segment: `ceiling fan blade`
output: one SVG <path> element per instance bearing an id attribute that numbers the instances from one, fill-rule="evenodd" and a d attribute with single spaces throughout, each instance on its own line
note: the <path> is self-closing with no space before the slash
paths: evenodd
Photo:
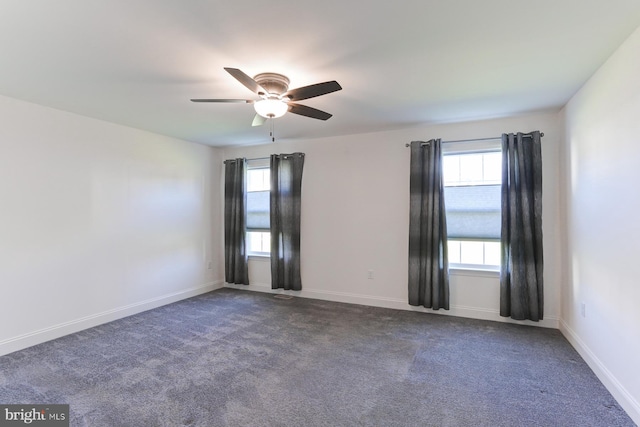
<path id="1" fill-rule="evenodd" d="M 321 120 L 327 120 L 332 117 L 332 114 L 310 107 L 301 104 L 289 103 L 288 106 L 288 111 L 292 113 Z"/>
<path id="2" fill-rule="evenodd" d="M 235 68 L 224 67 L 226 68 L 223 68 L 237 80 L 250 90 L 257 94 L 262 95 L 269 93 L 265 89 L 258 84 L 255 80 L 240 70 Z"/>
<path id="3" fill-rule="evenodd" d="M 253 100 L 239 99 L 191 99 L 192 102 L 207 102 L 228 103 L 245 103 L 252 104 L 256 101 Z"/>
<path id="4" fill-rule="evenodd" d="M 266 118 L 261 116 L 258 114 L 256 114 L 253 120 L 252 125 L 254 127 L 263 125 L 266 121 L 267 120 Z"/>
<path id="5" fill-rule="evenodd" d="M 337 91 L 343 88 L 335 81 L 328 81 L 330 82 L 325 82 L 293 89 L 286 92 L 283 96 L 288 98 L 293 101 L 297 101 L 311 98 L 323 95 Z"/>

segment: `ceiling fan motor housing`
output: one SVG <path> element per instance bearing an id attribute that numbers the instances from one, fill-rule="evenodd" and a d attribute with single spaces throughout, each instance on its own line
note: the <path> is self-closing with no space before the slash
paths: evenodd
<path id="1" fill-rule="evenodd" d="M 254 79 L 261 87 L 267 90 L 270 94 L 274 94 L 281 95 L 287 92 L 289 86 L 290 80 L 285 76 L 280 74 L 274 73 L 260 73 L 255 76 Z"/>

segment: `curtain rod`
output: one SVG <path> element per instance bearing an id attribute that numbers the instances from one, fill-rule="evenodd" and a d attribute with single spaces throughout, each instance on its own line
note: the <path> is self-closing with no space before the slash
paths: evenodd
<path id="1" fill-rule="evenodd" d="M 497 140 L 502 138 L 500 135 L 499 137 L 479 138 L 470 139 L 452 140 L 442 141 L 442 143 L 448 143 L 467 142 L 483 141 L 492 140 Z M 531 137 L 533 135 L 529 134 L 524 134 L 523 136 L 527 137 Z M 406 147 L 410 147 L 410 143 L 406 143 L 405 145 Z M 539 136 L 544 137 L 544 133 L 541 132 Z"/>
<path id="2" fill-rule="evenodd" d="M 249 158 L 245 160 L 247 161 L 268 160 L 269 160 L 272 158 L 269 156 L 266 157 L 253 158 Z M 277 157 L 281 157 L 282 156 L 286 158 L 288 156 L 290 156 L 290 154 L 278 154 Z M 236 161 L 234 160 L 236 159 L 227 159 L 229 160 L 225 160 L 223 163 Z M 304 153 L 299 153 L 303 155 L 301 156 L 304 156 Z M 292 153 L 295 154 L 297 153 Z"/>
<path id="3" fill-rule="evenodd" d="M 282 158 L 287 159 L 296 154 L 298 154 L 304 157 L 305 153 L 292 153 L 290 154 L 276 154 L 274 155 L 278 158 Z M 272 156 L 267 156 L 269 157 L 251 158 L 245 159 L 248 161 L 266 160 L 270 160 Z"/>
<path id="4" fill-rule="evenodd" d="M 266 160 L 270 160 L 270 157 L 261 157 L 259 158 L 251 158 L 245 160 L 247 161 Z M 235 162 L 237 160 L 235 159 L 227 159 L 226 161 L 225 159 L 223 163 L 231 162 Z"/>

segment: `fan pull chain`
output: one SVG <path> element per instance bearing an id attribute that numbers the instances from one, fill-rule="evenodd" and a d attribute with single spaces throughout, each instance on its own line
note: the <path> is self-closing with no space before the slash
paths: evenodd
<path id="1" fill-rule="evenodd" d="M 275 142 L 274 125 L 274 120 L 272 117 L 270 120 L 270 136 L 272 140 L 272 142 Z"/>

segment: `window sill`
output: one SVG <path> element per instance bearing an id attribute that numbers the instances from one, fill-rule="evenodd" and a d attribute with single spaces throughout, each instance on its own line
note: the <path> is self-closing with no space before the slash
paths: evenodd
<path id="1" fill-rule="evenodd" d="M 258 261 L 269 262 L 270 260 L 270 254 L 269 254 L 252 253 L 248 255 L 248 259 L 252 261 Z"/>
<path id="2" fill-rule="evenodd" d="M 450 267 L 449 271 L 451 275 L 468 276 L 479 277 L 483 277 L 500 278 L 500 270 L 481 269 L 477 269 L 466 267 Z"/>

